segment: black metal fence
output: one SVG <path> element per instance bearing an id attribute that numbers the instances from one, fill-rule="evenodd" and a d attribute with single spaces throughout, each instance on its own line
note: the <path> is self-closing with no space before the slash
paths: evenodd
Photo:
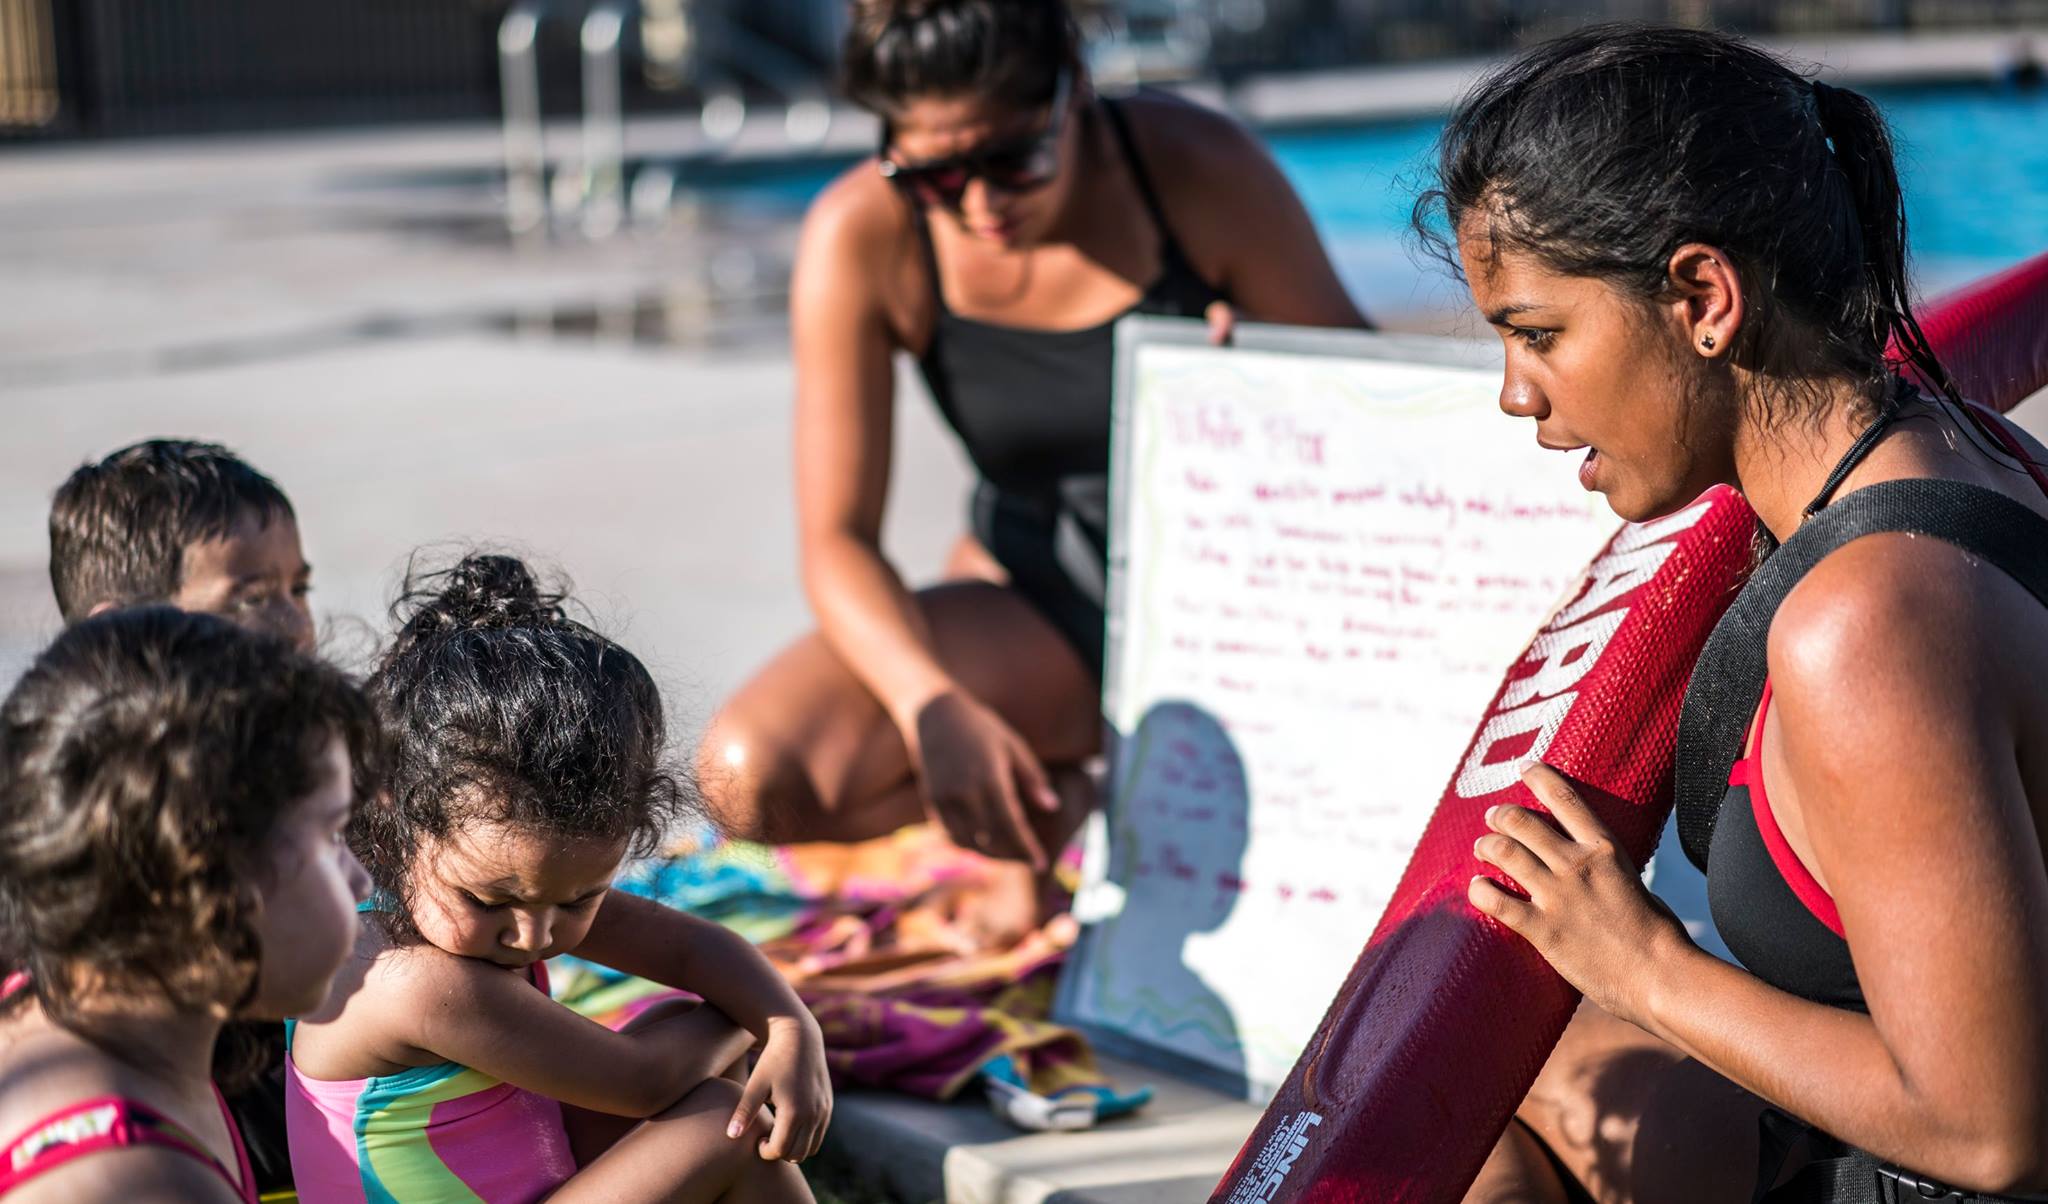
<path id="1" fill-rule="evenodd" d="M 99 136 L 486 117 L 497 112 L 496 30 L 511 0 L 0 0 L 0 136 Z M 1210 29 L 1210 68 L 1224 74 L 1498 53 L 1596 17 L 1678 21 L 1779 36 L 1828 29 L 1907 29 L 2048 25 L 2048 0 L 1325 0 L 1086 0 L 1125 9 L 1162 9 L 1195 15 Z M 649 0 L 647 11 L 713 8 L 724 21 L 776 46 L 784 61 L 822 78 L 829 72 L 846 0 Z M 554 0 L 539 48 L 548 110 L 567 113 L 577 106 L 577 18 L 591 0 Z M 674 105 L 688 78 L 651 70 L 630 77 L 625 100 L 630 111 Z"/>
<path id="2" fill-rule="evenodd" d="M 498 112 L 496 32 L 512 0 L 0 0 L 0 136 L 47 135 L 109 136 L 485 117 Z M 648 13 L 708 9 L 722 24 L 773 46 L 776 60 L 822 79 L 830 69 L 845 0 L 669 0 L 646 5 Z M 579 98 L 578 24 L 593 0 L 548 0 L 538 49 L 548 110 L 573 113 Z M 630 110 L 672 106 L 689 81 L 651 71 L 629 77 L 626 100 Z"/>
<path id="3" fill-rule="evenodd" d="M 0 98 L 29 92 L 58 101 L 31 110 L 18 103 L 0 106 L 0 132 L 123 135 L 476 116 L 495 110 L 494 4 L 476 0 L 0 0 Z M 17 72 L 16 28 L 49 32 L 48 56 L 30 72 Z"/>

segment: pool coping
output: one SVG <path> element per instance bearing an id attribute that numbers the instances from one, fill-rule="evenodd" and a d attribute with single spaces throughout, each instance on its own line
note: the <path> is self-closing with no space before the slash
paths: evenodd
<path id="1" fill-rule="evenodd" d="M 1424 63 L 1252 76 L 1225 92 L 1207 86 L 1226 106 L 1262 130 L 1419 117 L 1446 112 L 1495 58 L 1471 58 Z M 1999 81 L 2048 68 L 2048 27 L 2024 27 L 2007 30 L 1928 33 L 1910 35 L 1845 33 L 1786 39 L 1759 39 L 1760 43 L 1832 83 L 1851 86 Z"/>
<path id="2" fill-rule="evenodd" d="M 996 1117 L 974 1088 L 961 1098 L 942 1103 L 886 1091 L 844 1090 L 837 1095 L 826 1150 L 857 1180 L 904 1204 L 1175 1204 L 1205 1199 L 1227 1170 L 1264 1109 L 1153 1069 L 1105 1056 L 1098 1059 L 1105 1072 L 1122 1087 L 1149 1085 L 1156 1091 L 1152 1102 L 1135 1114 L 1077 1132 L 1024 1133 Z"/>
<path id="3" fill-rule="evenodd" d="M 1255 73 L 1227 84 L 1212 78 L 1148 81 L 1148 85 L 1230 112 L 1263 132 L 1419 118 L 1444 114 L 1498 56 L 1352 67 L 1332 70 Z M 1848 86 L 1993 82 L 2048 72 L 2048 25 L 1998 30 L 1896 34 L 1839 33 L 1759 41 L 1830 82 Z M 848 159 L 870 153 L 880 131 L 871 113 L 837 102 L 826 140 L 807 153 L 792 150 L 773 127 L 780 114 L 773 110 L 754 115 L 727 152 L 729 159 L 762 162 Z M 689 117 L 642 117 L 627 123 L 628 157 L 684 154 L 701 139 Z M 1130 80 L 1104 79 L 1096 86 L 1112 96 L 1134 88 Z M 549 140 L 573 138 L 576 127 L 560 122 Z"/>

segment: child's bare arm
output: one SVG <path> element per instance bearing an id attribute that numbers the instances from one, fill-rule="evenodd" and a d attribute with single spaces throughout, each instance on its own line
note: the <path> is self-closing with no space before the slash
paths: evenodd
<path id="1" fill-rule="evenodd" d="M 445 955 L 417 959 L 398 995 L 408 1017 L 406 1041 L 423 1051 L 568 1104 L 618 1115 L 645 1117 L 664 1110 L 705 1080 L 714 1077 L 752 1046 L 752 1035 L 713 1007 L 702 1007 L 618 1033 L 551 1000 L 514 972 L 479 962 Z"/>
<path id="2" fill-rule="evenodd" d="M 749 942 L 724 927 L 636 895 L 614 890 L 604 897 L 583 941 L 573 952 L 576 956 L 649 980 L 695 992 L 762 1039 L 768 1037 L 771 1022 L 788 1019 L 811 1022 L 810 1013 L 784 979 Z"/>
<path id="3" fill-rule="evenodd" d="M 764 1157 L 801 1159 L 815 1152 L 829 1123 L 832 1098 L 821 1033 L 813 1016 L 773 966 L 743 938 L 718 925 L 634 895 L 614 890 L 604 898 L 576 955 L 633 975 L 696 992 L 766 1043 L 731 1127 L 742 1130 L 765 1101 L 774 1103 L 777 1123 L 763 1150 Z"/>

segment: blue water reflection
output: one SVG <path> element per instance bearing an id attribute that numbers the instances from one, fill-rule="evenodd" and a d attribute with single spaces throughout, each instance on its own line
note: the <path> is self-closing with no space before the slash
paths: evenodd
<path id="1" fill-rule="evenodd" d="M 1893 124 L 1900 143 L 1916 272 L 1920 288 L 1932 293 L 2048 249 L 2048 88 L 1960 84 L 1871 90 Z M 1345 280 L 1368 309 L 1383 312 L 1462 311 L 1463 292 L 1434 264 L 1418 274 L 1406 226 L 1441 120 L 1430 118 L 1272 133 L 1268 141 L 1328 240 Z M 719 195 L 799 210 L 843 166 L 809 163 L 735 169 L 711 188 Z"/>
<path id="2" fill-rule="evenodd" d="M 2048 249 L 2048 89 L 1959 85 L 1905 89 L 1872 89 L 1898 137 L 1918 287 L 1932 293 Z M 1275 133 L 1269 141 L 1327 238 L 1345 279 L 1367 307 L 1396 312 L 1459 305 L 1459 294 L 1438 271 L 1417 280 L 1406 226 L 1440 123 L 1432 118 L 1355 127 Z"/>

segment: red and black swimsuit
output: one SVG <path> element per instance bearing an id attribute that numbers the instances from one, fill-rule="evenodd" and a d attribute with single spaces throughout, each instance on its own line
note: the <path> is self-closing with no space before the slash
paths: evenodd
<path id="1" fill-rule="evenodd" d="M 1710 847 L 1707 881 L 1710 910 L 1721 938 L 1742 965 L 1764 981 L 1811 1001 L 1868 1012 L 1839 914 L 1832 899 L 1786 841 L 1773 814 L 1763 776 L 1761 737 L 1772 694 L 1767 680 L 1743 758 L 1735 764 Z M 2025 466 L 2046 495 L 2048 477 L 1997 415 L 1981 410 L 1975 423 Z"/>
<path id="2" fill-rule="evenodd" d="M 1736 763 L 1712 841 L 1707 882 L 1709 903 L 1717 930 L 1728 948 L 1745 967 L 1765 981 L 1814 1002 L 1861 1011 L 1868 1011 L 1838 913 L 1832 900 L 1783 837 L 1771 809 L 1763 778 L 1762 732 L 1772 693 L 1767 681 L 1744 757 Z"/>

